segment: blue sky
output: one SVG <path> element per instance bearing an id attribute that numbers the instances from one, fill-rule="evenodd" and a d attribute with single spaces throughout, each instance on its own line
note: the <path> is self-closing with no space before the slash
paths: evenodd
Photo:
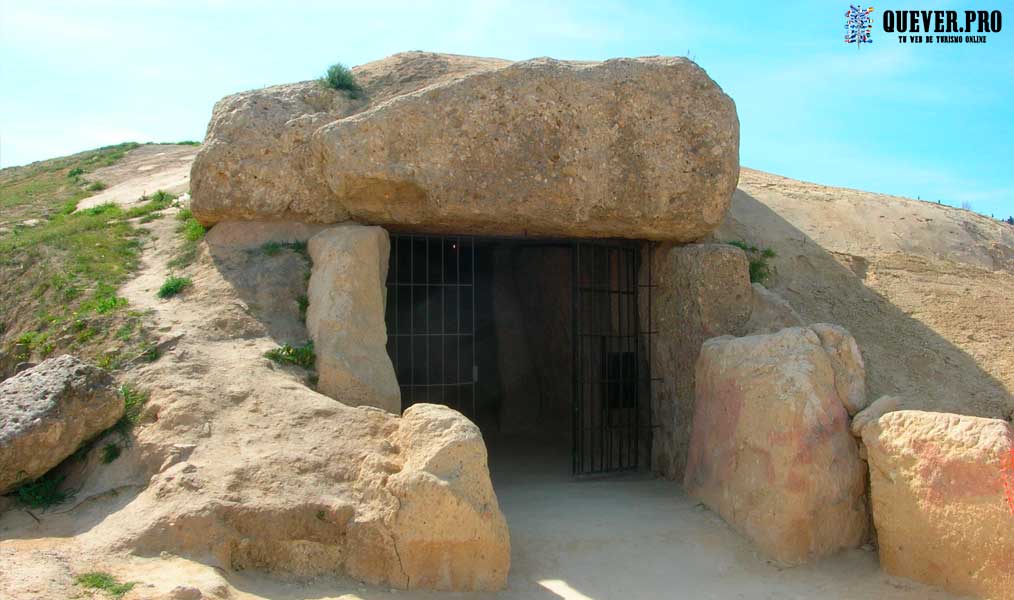
<path id="1" fill-rule="evenodd" d="M 883 9 L 980 8 L 982 3 L 902 0 L 875 7 L 874 44 L 860 48 L 842 43 L 846 1 L 754 2 L 628 2 L 499 0 L 387 2 L 270 2 L 254 0 L 100 0 L 59 2 L 0 0 L 0 166 L 10 166 L 121 141 L 170 141 L 202 138 L 214 101 L 230 93 L 266 85 L 315 78 L 331 63 L 361 64 L 402 50 L 426 50 L 520 59 L 545 55 L 568 60 L 661 54 L 690 55 L 736 100 L 741 122 L 741 163 L 746 166 L 809 181 L 934 200 L 1006 217 L 1014 211 L 1014 6 L 1004 13 L 1009 22 L 984 45 L 902 45 L 881 30 Z"/>

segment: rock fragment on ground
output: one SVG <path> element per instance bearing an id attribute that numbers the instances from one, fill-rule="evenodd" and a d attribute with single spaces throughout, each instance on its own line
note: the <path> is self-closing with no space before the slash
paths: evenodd
<path id="1" fill-rule="evenodd" d="M 0 494 L 8 491 L 20 481 L 35 479 L 49 471 L 77 450 L 81 444 L 113 425 L 124 413 L 124 403 L 114 387 L 112 379 L 106 371 L 89 365 L 70 355 L 48 359 L 7 379 L 0 383 Z"/>
<path id="2" fill-rule="evenodd" d="M 889 573 L 944 587 L 951 592 L 986 598 L 1010 598 L 1014 592 L 1014 429 L 1007 421 L 943 413 L 903 410 L 885 414 L 863 427 L 862 436 L 867 449 L 870 469 L 873 517 L 877 532 L 881 565 Z"/>

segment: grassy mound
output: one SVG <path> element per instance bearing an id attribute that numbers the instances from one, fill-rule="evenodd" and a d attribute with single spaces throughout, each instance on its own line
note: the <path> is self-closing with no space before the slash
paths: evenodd
<path id="1" fill-rule="evenodd" d="M 152 345 L 141 323 L 140 314 L 130 310 L 126 300 L 116 295 L 116 290 L 138 266 L 141 243 L 146 231 L 129 220 L 148 217 L 169 206 L 174 197 L 162 192 L 141 205 L 127 209 L 109 203 L 74 213 L 77 203 L 97 191 L 85 177 L 93 170 L 114 164 L 139 144 L 127 143 L 18 167 L 0 170 L 0 282 L 0 377 L 7 375 L 16 362 L 41 360 L 54 353 L 71 352 L 100 366 L 114 369 L 147 355 Z"/>

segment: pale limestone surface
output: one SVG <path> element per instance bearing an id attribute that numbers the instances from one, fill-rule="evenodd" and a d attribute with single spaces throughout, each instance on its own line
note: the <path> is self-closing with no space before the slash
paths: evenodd
<path id="1" fill-rule="evenodd" d="M 849 433 L 849 419 L 836 382 L 842 369 L 846 380 L 862 377 L 855 364 L 836 360 L 816 332 L 829 326 L 789 327 L 777 333 L 742 337 L 723 336 L 705 341 L 697 363 L 695 411 L 684 487 L 688 494 L 701 500 L 734 528 L 753 541 L 765 555 L 782 564 L 799 565 L 860 545 L 866 535 L 868 518 L 865 501 L 865 464 L 860 458 L 857 442 Z"/>

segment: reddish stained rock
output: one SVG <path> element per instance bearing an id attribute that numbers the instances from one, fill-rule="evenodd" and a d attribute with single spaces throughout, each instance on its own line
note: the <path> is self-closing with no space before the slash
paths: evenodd
<path id="1" fill-rule="evenodd" d="M 861 429 L 870 465 L 873 514 L 878 535 L 881 564 L 887 572 L 941 586 L 952 592 L 992 598 L 1014 598 L 1014 514 L 1008 504 L 1004 481 L 1004 457 L 1014 452 L 1014 428 L 1003 420 L 906 410 L 887 413 Z"/>
<path id="2" fill-rule="evenodd" d="M 864 498 L 866 465 L 860 460 L 856 441 L 849 432 L 849 419 L 841 393 L 848 390 L 835 382 L 863 380 L 861 370 L 840 374 L 836 370 L 852 368 L 847 361 L 836 360 L 814 329 L 829 325 L 787 328 L 777 333 L 736 338 L 725 336 L 705 341 L 696 368 L 695 407 L 685 482 L 686 491 L 719 513 L 728 523 L 755 542 L 766 555 L 783 564 L 800 564 L 862 543 L 868 522 Z M 851 343 L 851 337 L 841 329 L 843 343 Z"/>

